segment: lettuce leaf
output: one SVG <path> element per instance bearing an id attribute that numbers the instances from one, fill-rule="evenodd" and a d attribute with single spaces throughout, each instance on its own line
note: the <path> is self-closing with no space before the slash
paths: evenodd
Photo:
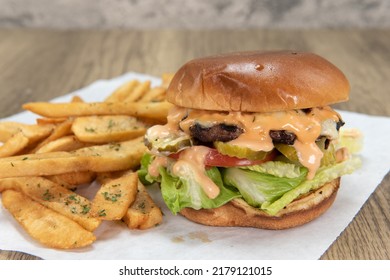
<path id="1" fill-rule="evenodd" d="M 151 176 L 148 172 L 148 168 L 149 166 L 152 162 L 154 158 L 154 156 L 148 153 L 145 153 L 141 159 L 140 164 L 140 168 L 138 171 L 138 176 L 140 180 L 144 185 L 148 185 L 158 181 L 158 178 L 155 178 Z"/>
<path id="2" fill-rule="evenodd" d="M 272 202 L 280 198 L 283 194 L 299 185 L 302 181 L 306 179 L 307 169 L 302 167 L 295 170 L 294 178 L 282 177 L 272 175 L 272 173 L 283 173 L 285 172 L 278 172 L 264 173 L 265 169 L 261 168 L 259 164 L 259 166 L 244 169 L 235 167 L 233 168 L 228 168 L 224 170 L 223 175 L 224 183 L 227 185 L 236 187 L 240 192 L 247 203 L 254 207 L 260 207 L 265 201 Z M 279 171 L 283 171 L 289 167 L 283 168 L 284 165 L 290 167 L 290 163 L 278 163 Z"/>
<path id="3" fill-rule="evenodd" d="M 246 169 L 262 173 L 265 173 L 279 177 L 295 178 L 303 176 L 302 175 L 302 174 L 306 168 L 299 166 L 296 165 L 296 164 L 279 161 L 269 161 L 258 165 L 239 167 L 242 169 Z"/>
<path id="4" fill-rule="evenodd" d="M 341 128 L 340 130 L 339 139 L 337 144 L 338 148 L 342 147 L 346 147 L 351 154 L 358 154 L 363 148 L 363 135 L 361 131 L 355 128 Z"/>
<path id="5" fill-rule="evenodd" d="M 338 177 L 351 173 L 361 166 L 361 158 L 353 157 L 343 162 L 328 166 L 324 166 L 320 168 L 315 176 L 312 180 L 306 180 L 308 169 L 287 162 L 271 161 L 260 165 L 244 167 L 220 168 L 214 167 L 206 170 L 206 174 L 220 189 L 220 193 L 215 199 L 211 199 L 206 195 L 201 186 L 197 181 L 191 169 L 185 170 L 183 175 L 179 177 L 172 175 L 169 168 L 159 167 L 160 176 L 154 178 L 148 174 L 148 167 L 155 157 L 150 154 L 145 154 L 141 161 L 141 167 L 138 173 L 140 179 L 145 185 L 160 181 L 162 195 L 166 204 L 173 214 L 177 214 L 182 209 L 186 207 L 190 207 L 194 209 L 210 209 L 220 207 L 235 198 L 243 198 L 246 202 L 254 207 L 258 207 L 271 215 L 275 215 L 288 204 L 301 195 L 309 192 Z"/>
<path id="6" fill-rule="evenodd" d="M 261 209 L 265 211 L 271 215 L 275 215 L 282 209 L 291 202 L 302 194 L 308 193 L 308 192 L 316 189 L 328 182 L 329 182 L 341 176 L 352 173 L 356 169 L 360 168 L 361 164 L 361 159 L 358 157 L 352 157 L 352 158 L 337 164 L 330 166 L 324 167 L 319 169 L 313 179 L 303 181 L 300 185 L 293 189 L 287 192 L 281 197 L 275 201 L 266 201 L 261 205 Z"/>
<path id="7" fill-rule="evenodd" d="M 210 199 L 203 190 L 200 184 L 196 180 L 191 170 L 189 169 L 186 175 L 180 178 L 172 175 L 164 168 L 160 168 L 161 180 L 161 193 L 166 204 L 173 214 L 177 214 L 182 208 L 189 207 L 195 209 L 210 209 L 219 207 L 225 204 L 235 198 L 241 197 L 238 191 L 224 186 L 221 175 L 218 168 L 214 167 L 206 170 L 207 176 L 221 189 L 219 194 L 215 199 Z"/>
<path id="8" fill-rule="evenodd" d="M 147 153 L 143 155 L 138 173 L 139 178 L 143 184 L 148 185 L 156 182 L 160 182 L 162 196 L 166 204 L 173 214 L 177 214 L 182 208 L 189 207 L 196 209 L 208 209 L 220 207 L 233 199 L 241 196 L 237 190 L 225 187 L 219 170 L 215 167 L 206 170 L 206 175 L 220 188 L 220 194 L 214 199 L 210 199 L 203 190 L 200 184 L 196 180 L 194 174 L 190 168 L 184 171 L 186 173 L 181 177 L 179 177 L 172 175 L 169 168 L 160 167 L 159 171 L 160 175 L 159 177 L 152 177 L 148 172 L 148 168 L 154 159 L 153 155 Z"/>

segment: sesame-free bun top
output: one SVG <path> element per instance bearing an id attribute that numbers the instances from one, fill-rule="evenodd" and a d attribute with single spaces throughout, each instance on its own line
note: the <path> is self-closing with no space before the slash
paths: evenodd
<path id="1" fill-rule="evenodd" d="M 323 106 L 348 100 L 350 85 L 344 74 L 334 65 L 325 59 L 312 53 L 289 51 L 279 51 L 267 52 L 254 51 L 250 52 L 240 52 L 207 57 L 191 60 L 180 68 L 174 76 L 168 89 L 167 96 L 168 101 L 178 106 L 196 109 L 223 111 L 262 112 L 282 111 L 292 109 L 299 109 Z"/>

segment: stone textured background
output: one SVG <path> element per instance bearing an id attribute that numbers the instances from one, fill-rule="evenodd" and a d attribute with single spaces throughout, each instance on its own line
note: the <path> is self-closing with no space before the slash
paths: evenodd
<path id="1" fill-rule="evenodd" d="M 79 28 L 88 29 L 130 28 L 145 29 L 168 28 L 188 28 L 192 29 L 209 28 L 246 28 L 255 27 L 278 28 L 315 28 L 319 27 L 334 28 L 362 27 L 367 28 L 381 28 L 390 26 L 390 0 L 197 0 L 75 0 L 0 0 L 0 27 L 25 27 L 69 29 Z"/>

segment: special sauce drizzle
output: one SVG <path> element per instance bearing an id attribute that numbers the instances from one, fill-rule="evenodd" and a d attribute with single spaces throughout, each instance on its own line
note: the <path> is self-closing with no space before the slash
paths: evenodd
<path id="1" fill-rule="evenodd" d="M 147 139 L 155 139 L 168 137 L 173 134 L 178 134 L 180 133 L 178 123 L 185 117 L 187 110 L 187 109 L 175 106 L 170 110 L 170 111 L 167 117 L 167 123 L 164 125 L 155 125 L 148 129 L 146 135 Z"/>
<path id="2" fill-rule="evenodd" d="M 159 175 L 159 168 L 162 167 L 166 167 L 168 164 L 168 159 L 167 157 L 157 156 L 151 163 L 148 168 L 148 172 L 151 176 L 156 177 L 160 176 Z"/>
<path id="3" fill-rule="evenodd" d="M 323 154 L 315 143 L 316 139 L 320 136 L 323 122 L 330 119 L 336 122 L 340 119 L 340 116 L 328 106 L 318 108 L 314 108 L 307 114 L 301 110 L 292 110 L 280 112 L 264 113 L 218 112 L 199 110 L 193 110 L 175 106 L 168 115 L 168 121 L 166 125 L 153 126 L 147 130 L 147 137 L 150 139 L 162 137 L 173 134 L 178 135 L 185 133 L 189 134 L 189 128 L 196 122 L 200 123 L 205 126 L 211 126 L 219 123 L 223 123 L 240 126 L 245 131 L 236 139 L 229 142 L 231 144 L 249 148 L 256 151 L 270 151 L 275 147 L 269 134 L 270 130 L 286 130 L 294 133 L 297 137 L 294 144 L 299 160 L 303 166 L 307 167 L 309 171 L 308 175 L 308 179 L 312 179 L 320 165 Z M 180 173 L 180 166 L 183 164 L 191 164 L 197 178 L 205 184 L 205 191 L 209 197 L 218 195 L 217 191 L 218 187 L 204 174 L 204 158 L 206 154 L 207 147 L 195 146 L 183 151 L 178 161 L 175 163 L 177 175 Z M 207 179 L 211 181 L 206 183 Z"/>
<path id="4" fill-rule="evenodd" d="M 185 170 L 191 169 L 196 181 L 200 184 L 207 196 L 212 199 L 216 198 L 220 192 L 219 188 L 215 184 L 205 173 L 205 167 L 204 162 L 206 157 L 210 150 L 210 148 L 203 146 L 194 146 L 184 150 L 181 154 L 178 161 L 176 161 L 172 168 L 173 175 L 181 177 L 189 176 Z"/>

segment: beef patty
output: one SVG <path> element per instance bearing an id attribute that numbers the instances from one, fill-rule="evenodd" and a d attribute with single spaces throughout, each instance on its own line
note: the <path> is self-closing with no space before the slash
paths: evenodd
<path id="1" fill-rule="evenodd" d="M 217 141 L 227 142 L 235 139 L 239 137 L 244 131 L 243 129 L 235 125 L 231 124 L 227 124 L 221 123 L 211 126 L 204 126 L 199 123 L 196 123 L 189 128 L 191 136 L 195 140 L 200 143 L 206 144 L 211 143 Z M 284 130 L 270 130 L 269 134 L 272 139 L 274 143 L 278 143 L 282 144 L 293 145 L 296 139 L 296 135 L 292 132 Z M 341 120 L 339 120 L 336 125 L 338 131 L 343 124 L 345 123 Z"/>
<path id="2" fill-rule="evenodd" d="M 222 123 L 211 126 L 204 126 L 198 123 L 196 123 L 189 128 L 191 137 L 201 143 L 211 143 L 215 141 L 219 141 L 226 142 L 233 140 L 239 137 L 244 131 L 243 129 L 235 125 L 226 124 Z M 271 130 L 270 135 L 272 139 L 275 143 L 281 143 L 291 145 L 295 142 L 296 136 L 294 133 L 283 130 Z"/>

